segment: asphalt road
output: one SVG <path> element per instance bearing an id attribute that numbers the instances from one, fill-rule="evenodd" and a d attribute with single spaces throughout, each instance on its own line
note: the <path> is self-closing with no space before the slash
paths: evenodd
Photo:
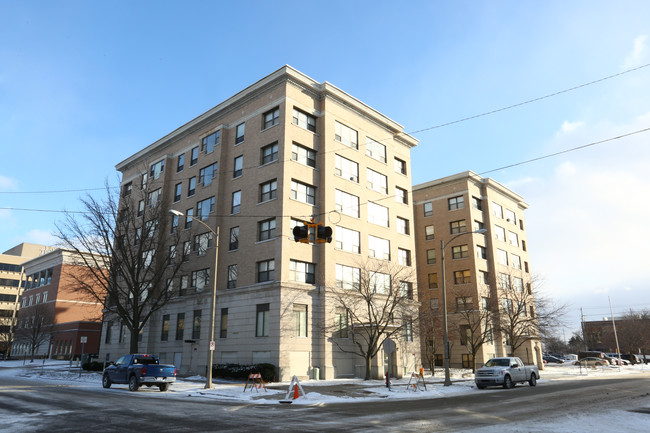
<path id="1" fill-rule="evenodd" d="M 181 396 L 162 396 L 158 391 L 130 393 L 127 389 L 91 389 L 37 382 L 27 379 L 0 377 L 0 431 L 5 432 L 210 432 L 217 431 L 240 432 L 432 432 L 470 431 L 478 427 L 503 424 L 518 424 L 537 419 L 548 420 L 566 415 L 617 409 L 647 411 L 650 426 L 650 374 L 633 378 L 546 382 L 534 388 L 522 384 L 511 390 L 498 389 L 479 391 L 466 395 L 433 399 L 368 402 L 312 406 L 271 404 L 264 405 L 224 403 Z"/>

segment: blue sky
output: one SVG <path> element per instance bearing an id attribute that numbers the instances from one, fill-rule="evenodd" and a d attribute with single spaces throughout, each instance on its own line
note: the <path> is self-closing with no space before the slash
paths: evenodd
<path id="1" fill-rule="evenodd" d="M 106 180 L 117 185 L 115 164 L 286 63 L 319 81 L 328 81 L 399 122 L 421 142 L 412 154 L 412 176 L 415 184 L 467 170 L 480 173 L 536 157 L 650 128 L 650 67 L 504 111 L 439 128 L 418 131 L 558 92 L 650 63 L 650 1 L 408 1 L 263 2 L 171 1 L 0 1 L 0 209 L 0 251 L 22 242 L 52 243 L 51 232 L 62 214 L 15 209 L 76 210 L 82 192 L 32 193 L 42 191 L 102 188 Z M 570 320 L 577 323 L 581 306 L 590 320 L 609 316 L 608 295 L 616 312 L 632 308 L 650 308 L 650 238 L 642 223 L 649 213 L 650 131 L 525 165 L 491 172 L 487 175 L 520 193 L 531 206 L 526 216 L 532 271 L 544 277 L 544 292 L 572 305 Z"/>

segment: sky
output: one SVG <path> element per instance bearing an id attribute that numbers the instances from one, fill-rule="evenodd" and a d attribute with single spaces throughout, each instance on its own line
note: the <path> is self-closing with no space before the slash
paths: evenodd
<path id="1" fill-rule="evenodd" d="M 610 299 L 615 316 L 631 309 L 650 309 L 650 236 L 640 224 L 650 212 L 650 200 L 643 199 L 650 187 L 650 130 L 650 76 L 650 1 L 435 1 L 315 1 L 301 7 L 290 1 L 73 1 L 0 1 L 0 229 L 0 252 L 23 242 L 53 244 L 55 225 L 66 211 L 80 210 L 80 196 L 103 194 L 104 184 L 119 185 L 116 164 L 287 63 L 320 82 L 328 81 L 403 125 L 420 143 L 412 152 L 411 172 L 414 185 L 468 170 L 490 177 L 523 196 L 529 207 L 525 214 L 531 271 L 543 280 L 542 292 L 569 307 L 568 323 L 563 332 L 567 339 L 579 326 L 581 307 L 586 321 L 610 316 Z M 515 164 L 579 147 L 584 148 L 523 164 Z"/>

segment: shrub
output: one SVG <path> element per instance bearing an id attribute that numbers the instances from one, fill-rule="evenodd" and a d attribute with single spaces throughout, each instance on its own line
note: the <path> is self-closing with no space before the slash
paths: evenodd
<path id="1" fill-rule="evenodd" d="M 91 362 L 84 362 L 82 365 L 82 369 L 88 371 L 102 371 L 103 369 L 103 362 L 93 361 L 89 361 Z"/>
<path id="2" fill-rule="evenodd" d="M 213 365 L 213 377 L 218 377 L 228 379 L 235 379 L 244 380 L 248 379 L 249 375 L 253 373 L 260 373 L 265 382 L 270 382 L 275 381 L 276 376 L 275 372 L 275 368 L 274 364 L 264 363 L 249 365 L 231 364 L 217 364 Z"/>

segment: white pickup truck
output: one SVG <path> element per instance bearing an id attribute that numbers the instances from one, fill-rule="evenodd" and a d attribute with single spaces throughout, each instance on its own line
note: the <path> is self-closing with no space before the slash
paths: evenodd
<path id="1" fill-rule="evenodd" d="M 530 386 L 535 386 L 539 377 L 538 367 L 534 365 L 526 366 L 520 358 L 514 357 L 502 357 L 498 358 L 493 358 L 489 360 L 480 368 L 475 371 L 475 381 L 477 388 L 483 389 L 489 386 L 502 386 L 507 389 L 514 387 L 518 383 L 523 383 L 528 382 Z"/>

